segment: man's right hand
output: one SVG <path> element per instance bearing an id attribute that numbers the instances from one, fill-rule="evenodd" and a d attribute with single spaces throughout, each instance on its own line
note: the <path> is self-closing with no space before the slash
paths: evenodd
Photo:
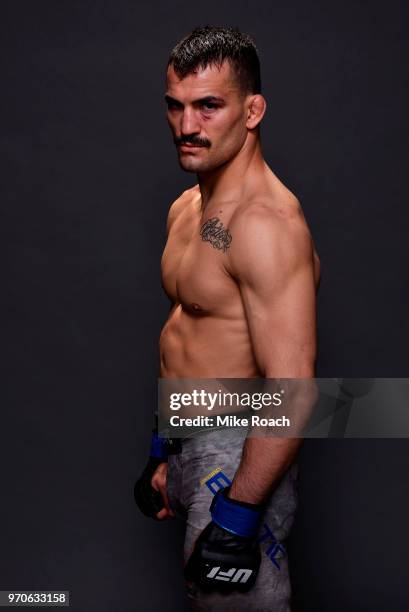
<path id="1" fill-rule="evenodd" d="M 156 519 L 161 520 L 174 516 L 169 504 L 166 485 L 167 481 L 167 477 L 168 463 L 163 461 L 157 468 L 152 477 L 151 481 L 151 485 L 155 490 L 159 492 L 161 496 L 164 503 L 164 507 L 156 514 Z"/>
<path id="2" fill-rule="evenodd" d="M 152 479 L 158 467 L 163 462 L 159 459 L 154 457 L 150 457 L 146 466 L 141 476 L 134 486 L 134 495 L 136 504 L 144 515 L 150 517 L 155 518 L 158 513 L 163 509 L 164 505 L 161 494 L 152 485 Z"/>
<path id="3" fill-rule="evenodd" d="M 134 495 L 136 503 L 142 513 L 146 516 L 160 520 L 173 516 L 169 506 L 166 488 L 167 463 L 155 458 L 150 457 L 148 462 L 141 476 L 134 486 Z"/>
<path id="4" fill-rule="evenodd" d="M 169 452 L 169 440 L 158 435 L 155 428 L 152 433 L 150 452 L 149 460 L 141 476 L 135 485 L 134 490 L 135 501 L 142 513 L 149 517 L 161 520 L 173 515 L 169 505 L 166 487 L 167 473 L 167 460 Z"/>

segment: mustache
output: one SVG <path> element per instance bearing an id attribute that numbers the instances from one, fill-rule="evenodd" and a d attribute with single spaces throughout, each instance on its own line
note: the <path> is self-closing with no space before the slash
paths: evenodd
<path id="1" fill-rule="evenodd" d="M 211 146 L 211 142 L 207 139 L 205 138 L 201 138 L 195 135 L 189 135 L 179 138 L 175 137 L 174 140 L 175 145 L 180 145 L 186 143 L 188 143 L 196 146 L 207 147 L 207 148 Z"/>

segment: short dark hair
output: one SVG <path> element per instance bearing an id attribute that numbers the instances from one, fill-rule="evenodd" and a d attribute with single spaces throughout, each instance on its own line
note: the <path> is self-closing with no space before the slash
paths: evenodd
<path id="1" fill-rule="evenodd" d="M 204 26 L 196 28 L 175 46 L 169 57 L 168 66 L 172 66 L 178 76 L 183 79 L 189 74 L 193 73 L 197 68 L 205 69 L 208 65 L 216 65 L 220 67 L 225 60 L 229 61 L 236 74 L 241 90 L 246 93 L 261 93 L 260 62 L 256 46 L 250 36 L 242 33 L 236 28 Z"/>

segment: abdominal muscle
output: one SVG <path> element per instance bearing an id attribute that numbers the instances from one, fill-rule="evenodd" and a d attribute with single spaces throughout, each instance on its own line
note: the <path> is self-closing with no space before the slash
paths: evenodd
<path id="1" fill-rule="evenodd" d="M 228 318 L 207 314 L 194 314 L 185 309 L 180 305 L 175 305 L 162 331 L 160 338 L 160 361 L 161 365 L 160 374 L 162 378 L 242 378 L 257 377 L 261 375 L 257 368 L 252 349 L 246 322 L 244 318 Z"/>

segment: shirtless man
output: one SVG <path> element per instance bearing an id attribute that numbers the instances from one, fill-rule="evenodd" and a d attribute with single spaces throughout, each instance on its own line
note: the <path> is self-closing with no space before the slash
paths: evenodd
<path id="1" fill-rule="evenodd" d="M 174 305 L 160 336 L 161 378 L 313 378 L 316 353 L 316 290 L 319 278 L 319 261 L 299 202 L 264 162 L 260 140 L 260 124 L 267 106 L 261 92 L 259 58 L 251 38 L 231 28 L 197 28 L 173 49 L 168 63 L 166 99 L 168 120 L 183 170 L 197 173 L 198 185 L 184 192 L 171 206 L 168 219 L 168 237 L 162 260 L 163 286 Z M 166 456 L 166 442 L 154 435 L 150 462 L 136 487 L 136 498 L 143 512 L 160 520 L 176 514 L 187 519 L 185 550 L 187 586 L 192 610 L 247 610 L 289 612 L 291 588 L 284 542 L 290 530 L 296 506 L 296 455 L 301 442 L 299 438 L 236 437 L 221 430 L 182 440 L 179 450 Z M 202 482 L 209 472 L 208 486 Z"/>

